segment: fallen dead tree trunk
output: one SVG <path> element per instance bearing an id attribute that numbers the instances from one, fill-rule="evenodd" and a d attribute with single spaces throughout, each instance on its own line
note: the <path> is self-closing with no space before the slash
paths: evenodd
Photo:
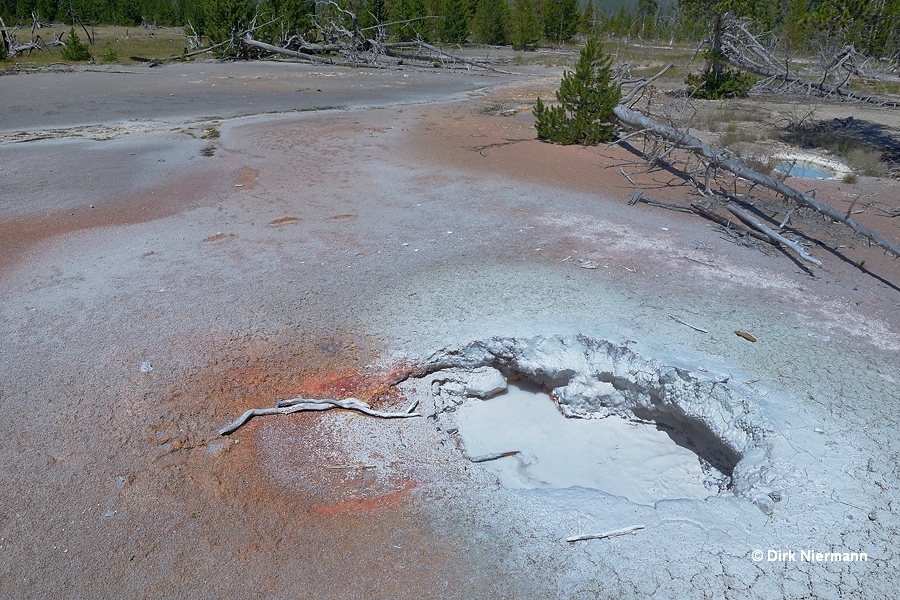
<path id="1" fill-rule="evenodd" d="M 813 257 L 801 246 L 797 243 L 779 234 L 742 209 L 732 204 L 727 204 L 726 209 L 737 216 L 746 223 L 752 226 L 773 240 L 786 246 L 794 250 L 802 258 L 817 265 L 821 265 L 821 261 Z"/>
<path id="2" fill-rule="evenodd" d="M 692 202 L 690 211 L 721 225 L 724 228 L 735 230 L 741 234 L 747 235 L 764 242 L 772 243 L 772 239 L 758 231 L 746 228 L 732 220 L 722 216 L 697 202 Z"/>
<path id="3" fill-rule="evenodd" d="M 729 64 L 741 70 L 760 76 L 779 80 L 787 84 L 793 84 L 826 98 L 831 97 L 837 97 L 844 100 L 863 102 L 894 108 L 900 107 L 900 101 L 873 95 L 868 95 L 856 92 L 822 81 L 817 82 L 792 74 L 787 71 L 779 71 L 759 65 L 731 56 L 728 60 Z"/>
<path id="4" fill-rule="evenodd" d="M 842 100 L 863 102 L 897 108 L 900 102 L 895 99 L 857 92 L 845 88 L 854 76 L 863 79 L 878 78 L 873 74 L 865 74 L 855 62 L 863 58 L 852 45 L 843 46 L 827 64 L 821 65 L 822 72 L 816 76 L 818 80 L 809 79 L 791 72 L 789 61 L 779 59 L 766 47 L 762 44 L 758 36 L 751 33 L 746 22 L 738 19 L 729 19 L 722 37 L 722 46 L 729 64 L 736 68 L 765 78 L 765 82 L 780 81 L 779 89 L 796 88 L 804 89 L 807 95 L 814 94 L 825 98 L 836 97 Z M 828 83 L 837 76 L 840 84 Z"/>
<path id="5" fill-rule="evenodd" d="M 652 119 L 619 103 L 614 109 L 614 113 L 620 122 L 633 128 L 645 130 L 662 138 L 678 147 L 696 154 L 706 160 L 710 166 L 722 168 L 741 178 L 767 188 L 804 206 L 811 208 L 836 221 L 844 224 L 877 245 L 891 252 L 896 256 L 900 256 L 900 245 L 889 241 L 877 232 L 860 224 L 848 214 L 843 213 L 803 192 L 771 177 L 749 168 L 736 160 L 730 159 L 695 137 Z"/>
<path id="6" fill-rule="evenodd" d="M 298 51 L 291 50 L 255 40 L 248 36 L 240 37 L 240 43 L 273 53 L 311 61 L 311 62 L 323 64 L 336 64 L 332 59 L 324 59 L 314 55 Z"/>
<path id="7" fill-rule="evenodd" d="M 501 70 L 479 61 L 472 60 L 444 51 L 439 48 L 419 40 L 410 42 L 400 42 L 383 44 L 384 49 L 388 55 L 399 55 L 399 53 L 391 52 L 396 49 L 409 48 L 414 48 L 431 52 L 438 59 L 442 60 L 445 58 L 471 66 L 484 69 L 503 74 L 514 74 L 507 71 Z M 415 55 L 403 54 L 404 58 L 429 61 L 433 59 L 430 57 L 419 57 Z"/>

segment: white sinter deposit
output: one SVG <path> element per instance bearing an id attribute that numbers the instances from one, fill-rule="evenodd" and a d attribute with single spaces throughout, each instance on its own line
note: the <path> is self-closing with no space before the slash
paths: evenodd
<path id="1" fill-rule="evenodd" d="M 704 498 L 723 491 L 751 500 L 768 513 L 781 493 L 763 482 L 771 481 L 772 430 L 760 409 L 728 387 L 727 377 L 709 377 L 640 356 L 626 346 L 580 335 L 576 336 L 539 336 L 525 339 L 497 338 L 472 343 L 460 349 L 438 352 L 424 366 L 432 374 L 432 389 L 438 414 L 449 431 L 459 432 L 462 447 L 471 456 L 484 453 L 520 451 L 515 455 L 496 460 L 491 467 L 506 487 L 591 487 L 647 505 L 666 498 Z M 545 398 L 516 389 L 497 399 L 482 401 L 503 391 L 507 380 L 522 378 L 551 393 L 562 414 Z M 561 415 L 589 420 L 566 423 Z"/>

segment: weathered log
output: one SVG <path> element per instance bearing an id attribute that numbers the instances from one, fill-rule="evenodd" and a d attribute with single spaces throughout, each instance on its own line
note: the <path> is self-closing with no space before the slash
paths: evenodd
<path id="1" fill-rule="evenodd" d="M 821 261 L 813 257 L 799 244 L 788 239 L 768 227 L 748 213 L 733 204 L 728 204 L 725 208 L 772 239 L 792 249 L 802 258 L 817 265 L 821 265 Z"/>
<path id="2" fill-rule="evenodd" d="M 513 73 L 499 69 L 487 64 L 469 59 L 444 51 L 439 48 L 426 43 L 419 40 L 411 42 L 401 42 L 382 44 L 386 51 L 398 48 L 409 48 L 414 47 L 427 50 L 436 54 L 440 57 L 445 57 L 461 63 L 503 74 L 512 75 Z M 431 60 L 416 57 L 412 55 L 405 56 L 418 60 Z"/>
<path id="3" fill-rule="evenodd" d="M 323 59 L 312 54 L 291 50 L 255 40 L 248 36 L 240 38 L 241 43 L 276 54 L 280 54 L 311 61 L 311 62 L 323 64 L 336 64 L 332 59 Z"/>
<path id="4" fill-rule="evenodd" d="M 514 456 L 520 454 L 520 451 L 509 451 L 505 452 L 498 452 L 481 455 L 469 458 L 470 461 L 474 463 L 480 463 L 493 461 L 501 458 Z"/>
<path id="5" fill-rule="evenodd" d="M 735 230 L 739 232 L 750 236 L 765 242 L 772 243 L 772 239 L 760 232 L 746 228 L 741 224 L 726 217 L 720 215 L 696 202 L 691 202 L 691 211 L 703 217 L 713 221 L 726 228 Z"/>
<path id="6" fill-rule="evenodd" d="M 767 188 L 804 206 L 811 208 L 836 221 L 844 224 L 877 245 L 889 251 L 896 256 L 900 256 L 900 245 L 890 241 L 877 232 L 862 225 L 851 217 L 801 191 L 794 188 L 767 175 L 758 172 L 733 159 L 727 157 L 695 137 L 654 120 L 619 103 L 614 109 L 614 114 L 624 124 L 635 128 L 644 129 L 667 140 L 679 147 L 694 153 L 707 160 L 710 165 L 722 168 L 741 178 Z"/>
<path id="7" fill-rule="evenodd" d="M 723 39 L 723 49 L 731 66 L 750 73 L 764 77 L 768 81 L 778 80 L 789 86 L 794 85 L 805 88 L 809 92 L 824 97 L 837 96 L 840 100 L 863 102 L 897 108 L 900 104 L 899 100 L 857 92 L 845 88 L 854 74 L 862 75 L 852 63 L 853 57 L 857 54 L 852 45 L 844 46 L 823 69 L 820 80 L 816 81 L 799 76 L 790 72 L 790 63 L 785 60 L 784 64 L 759 42 L 756 36 L 749 31 L 746 22 L 730 18 Z M 843 69 L 847 72 L 842 82 L 836 85 L 826 82 L 835 71 Z"/>
<path id="8" fill-rule="evenodd" d="M 817 96 L 828 97 L 834 96 L 844 100 L 862 102 L 894 108 L 900 107 L 900 101 L 871 94 L 864 94 L 822 81 L 816 82 L 791 73 L 787 71 L 779 71 L 752 63 L 735 56 L 729 56 L 728 63 L 736 68 L 759 76 L 776 79 L 788 84 L 795 84 L 815 92 Z"/>
<path id="9" fill-rule="evenodd" d="M 254 417 L 275 414 L 288 414 L 304 411 L 321 411 L 339 408 L 358 411 L 368 415 L 383 418 L 401 418 L 420 417 L 421 413 L 413 412 L 405 412 L 397 413 L 372 410 L 369 405 L 355 398 L 349 398 L 343 401 L 330 399 L 308 399 L 296 398 L 289 400 L 280 400 L 275 407 L 247 410 L 237 419 L 219 430 L 219 435 L 227 435 L 232 433 Z"/>

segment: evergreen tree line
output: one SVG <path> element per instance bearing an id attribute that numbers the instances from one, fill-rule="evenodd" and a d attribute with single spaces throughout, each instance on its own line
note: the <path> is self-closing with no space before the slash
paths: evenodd
<path id="1" fill-rule="evenodd" d="M 257 24 L 269 23 L 256 37 L 286 39 L 292 34 L 307 34 L 316 16 L 341 21 L 349 30 L 353 26 L 347 14 L 325 3 L 314 0 L 0 0 L 0 14 L 11 24 L 19 23 L 28 28 L 35 17 L 42 23 L 61 22 L 69 24 L 134 26 L 144 25 L 181 26 L 190 23 L 198 33 L 216 42 L 226 39 L 232 30 L 246 27 L 255 16 Z M 571 40 L 578 31 L 582 16 L 578 0 L 336 0 L 338 6 L 357 15 L 360 28 L 372 27 L 377 23 L 394 23 L 387 29 L 391 38 L 400 40 L 421 39 L 427 42 L 462 43 L 469 41 L 495 45 L 512 44 L 521 49 L 533 48 L 544 39 L 560 44 Z"/>
<path id="2" fill-rule="evenodd" d="M 585 34 L 594 33 L 620 37 L 661 40 L 671 42 L 694 42 L 708 37 L 716 15 L 728 14 L 750 21 L 752 30 L 775 42 L 783 51 L 804 53 L 815 52 L 823 48 L 834 50 L 848 44 L 873 57 L 896 57 L 900 52 L 900 0 L 758 0 L 751 2 L 739 0 L 639 0 L 631 7 L 624 6 L 612 13 L 605 13 L 600 8 L 604 0 L 589 0 L 582 14 L 580 30 Z"/>
<path id="3" fill-rule="evenodd" d="M 339 6 L 357 15 L 359 27 L 370 27 L 378 23 L 396 23 L 387 30 L 392 39 L 408 40 L 418 38 L 428 42 L 461 43 L 469 41 L 495 45 L 511 44 L 518 49 L 530 49 L 541 43 L 562 44 L 580 33 L 682 42 L 696 41 L 707 37 L 714 15 L 727 13 L 749 19 L 757 31 L 772 35 L 785 50 L 801 52 L 815 51 L 824 46 L 834 48 L 847 44 L 876 57 L 900 54 L 900 0 L 755 0 L 640 0 L 607 13 L 605 0 L 336 0 Z M 31 24 L 33 14 L 43 21 L 87 24 L 182 26 L 190 22 L 197 32 L 217 42 L 227 38 L 232 30 L 247 26 L 256 14 L 258 24 L 270 24 L 257 38 L 286 39 L 291 35 L 308 33 L 315 15 L 330 12 L 333 19 L 347 21 L 347 15 L 315 0 L 0 0 L 0 13 L 9 23 Z"/>

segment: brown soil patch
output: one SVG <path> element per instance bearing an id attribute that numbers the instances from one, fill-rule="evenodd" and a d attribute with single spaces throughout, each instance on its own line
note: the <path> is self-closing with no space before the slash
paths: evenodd
<path id="1" fill-rule="evenodd" d="M 235 234 L 229 234 L 218 232 L 210 235 L 203 239 L 204 242 L 211 242 L 221 240 L 227 237 L 233 236 Z"/>
<path id="2" fill-rule="evenodd" d="M 236 186 L 245 188 L 246 189 L 252 189 L 257 186 L 260 172 L 258 169 L 247 166 L 243 166 L 239 169 Z"/>
<path id="3" fill-rule="evenodd" d="M 417 157 L 426 157 L 436 165 L 454 165 L 465 171 L 507 176 L 516 181 L 553 185 L 621 199 L 622 211 L 657 212 L 656 218 L 706 226 L 707 221 L 699 217 L 645 206 L 629 207 L 627 203 L 635 188 L 621 172 L 627 173 L 648 198 L 687 207 L 693 199 L 704 199 L 677 168 L 648 167 L 640 153 L 640 140 L 631 140 L 627 149 L 617 145 L 591 147 L 554 145 L 537 140 L 529 108 L 537 96 L 550 97 L 558 84 L 557 78 L 497 89 L 480 101 L 432 109 L 410 140 L 401 150 Z M 810 208 L 794 211 L 786 231 L 816 248 L 816 256 L 842 268 L 843 276 L 850 279 L 869 276 L 900 290 L 900 261 L 857 235 L 848 227 L 825 218 Z M 843 212 L 853 207 L 853 216 L 860 223 L 880 233 L 893 242 L 900 243 L 900 216 L 894 213 L 900 180 L 861 178 L 857 184 L 828 180 L 803 180 L 794 178 L 789 183 L 805 191 L 815 188 L 815 197 Z M 763 189 L 734 184 L 726 172 L 715 184 L 757 208 L 757 215 L 776 229 L 793 205 Z M 772 247 L 764 243 L 750 243 L 768 252 Z M 733 219 L 721 206 L 719 212 Z"/>
<path id="4" fill-rule="evenodd" d="M 296 217 L 290 216 L 285 216 L 271 221 L 270 220 L 269 225 L 278 225 L 292 223 L 300 222 L 302 220 Z"/>

